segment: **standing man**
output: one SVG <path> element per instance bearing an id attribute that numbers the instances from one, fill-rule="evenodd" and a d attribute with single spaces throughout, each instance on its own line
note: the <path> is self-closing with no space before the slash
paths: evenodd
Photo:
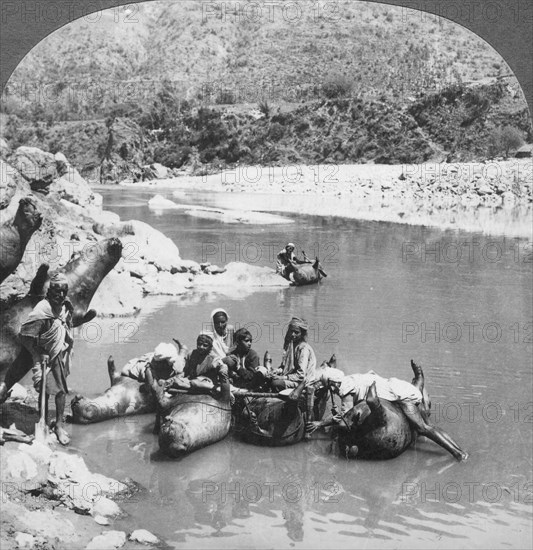
<path id="1" fill-rule="evenodd" d="M 21 343 L 31 354 L 33 362 L 33 378 L 34 386 L 39 392 L 42 382 L 42 368 L 45 363 L 47 373 L 45 382 L 46 398 L 44 415 L 48 417 L 48 399 L 50 395 L 55 395 L 56 419 L 54 430 L 58 440 L 63 445 L 68 445 L 70 439 L 64 427 L 64 415 L 66 399 L 68 389 L 66 380 L 70 370 L 70 363 L 73 340 L 71 332 L 73 306 L 67 297 L 68 289 L 68 279 L 62 274 L 56 274 L 51 277 L 47 296 L 36 305 L 21 328 L 19 335 Z"/>

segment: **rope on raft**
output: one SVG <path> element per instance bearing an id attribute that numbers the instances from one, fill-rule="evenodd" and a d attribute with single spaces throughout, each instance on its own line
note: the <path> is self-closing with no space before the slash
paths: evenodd
<path id="1" fill-rule="evenodd" d="M 172 388 L 166 391 L 173 395 L 187 395 L 194 396 L 205 395 L 210 397 L 214 397 L 209 393 L 203 394 L 196 392 L 190 392 L 186 390 Z M 190 400 L 183 404 L 183 405 L 191 403 L 205 405 L 217 409 L 228 412 L 232 411 L 231 407 L 227 408 L 210 403 L 206 403 L 202 401 L 190 401 Z M 181 404 L 177 404 L 174 406 L 178 406 Z"/>

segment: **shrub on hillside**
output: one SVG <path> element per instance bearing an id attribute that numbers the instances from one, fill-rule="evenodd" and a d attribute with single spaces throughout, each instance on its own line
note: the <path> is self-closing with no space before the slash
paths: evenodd
<path id="1" fill-rule="evenodd" d="M 154 161 L 170 168 L 179 168 L 188 161 L 192 151 L 190 146 L 177 147 L 173 146 L 169 146 L 165 147 L 158 147 L 154 152 L 153 157 Z"/>
<path id="2" fill-rule="evenodd" d="M 271 124 L 269 132 L 269 137 L 274 141 L 278 141 L 283 138 L 284 132 L 284 127 L 280 124 L 276 122 L 275 122 Z"/>
<path id="3" fill-rule="evenodd" d="M 349 96 L 352 90 L 353 86 L 353 82 L 344 75 L 332 75 L 326 79 L 322 86 L 322 93 L 326 98 L 330 99 Z"/>
<path id="4" fill-rule="evenodd" d="M 518 149 L 524 142 L 522 132 L 513 126 L 497 127 L 493 134 L 490 145 L 490 152 L 492 156 L 500 155 L 503 154 L 507 159 L 510 151 Z"/>

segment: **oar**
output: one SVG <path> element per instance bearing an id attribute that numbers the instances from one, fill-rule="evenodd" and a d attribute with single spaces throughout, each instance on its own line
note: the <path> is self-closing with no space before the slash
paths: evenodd
<path id="1" fill-rule="evenodd" d="M 257 392 L 237 392 L 233 394 L 235 398 L 243 397 L 260 398 L 275 398 L 286 401 L 292 401 L 288 395 L 280 395 L 279 393 Z"/>
<path id="2" fill-rule="evenodd" d="M 233 394 L 235 398 L 242 398 L 246 397 L 257 398 L 276 398 L 282 400 L 288 401 L 290 400 L 288 395 L 281 395 L 277 393 L 257 392 L 236 392 Z M 199 395 L 199 392 L 191 392 L 187 390 L 175 388 L 170 388 L 165 391 L 172 395 L 180 394 L 189 395 Z"/>
<path id="3" fill-rule="evenodd" d="M 42 361 L 41 369 L 42 367 L 42 374 L 40 394 L 39 400 L 40 404 L 40 417 L 39 421 L 35 426 L 35 440 L 40 443 L 45 443 L 49 434 L 46 422 L 46 378 L 49 371 L 48 366 L 48 361 L 46 359 Z"/>

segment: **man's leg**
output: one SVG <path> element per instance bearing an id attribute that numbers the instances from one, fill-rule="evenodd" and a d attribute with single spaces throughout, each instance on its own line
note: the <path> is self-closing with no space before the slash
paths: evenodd
<path id="1" fill-rule="evenodd" d="M 55 398 L 56 410 L 56 422 L 54 430 L 60 444 L 64 445 L 68 445 L 70 442 L 70 438 L 64 427 L 64 415 L 66 399 L 66 395 L 62 390 L 56 394 Z"/>
<path id="2" fill-rule="evenodd" d="M 441 429 L 427 423 L 424 419 L 416 404 L 408 402 L 398 402 L 409 421 L 420 435 L 427 437 L 442 447 L 453 455 L 458 460 L 465 460 L 468 458 L 468 454 L 462 450 L 452 438 Z"/>

